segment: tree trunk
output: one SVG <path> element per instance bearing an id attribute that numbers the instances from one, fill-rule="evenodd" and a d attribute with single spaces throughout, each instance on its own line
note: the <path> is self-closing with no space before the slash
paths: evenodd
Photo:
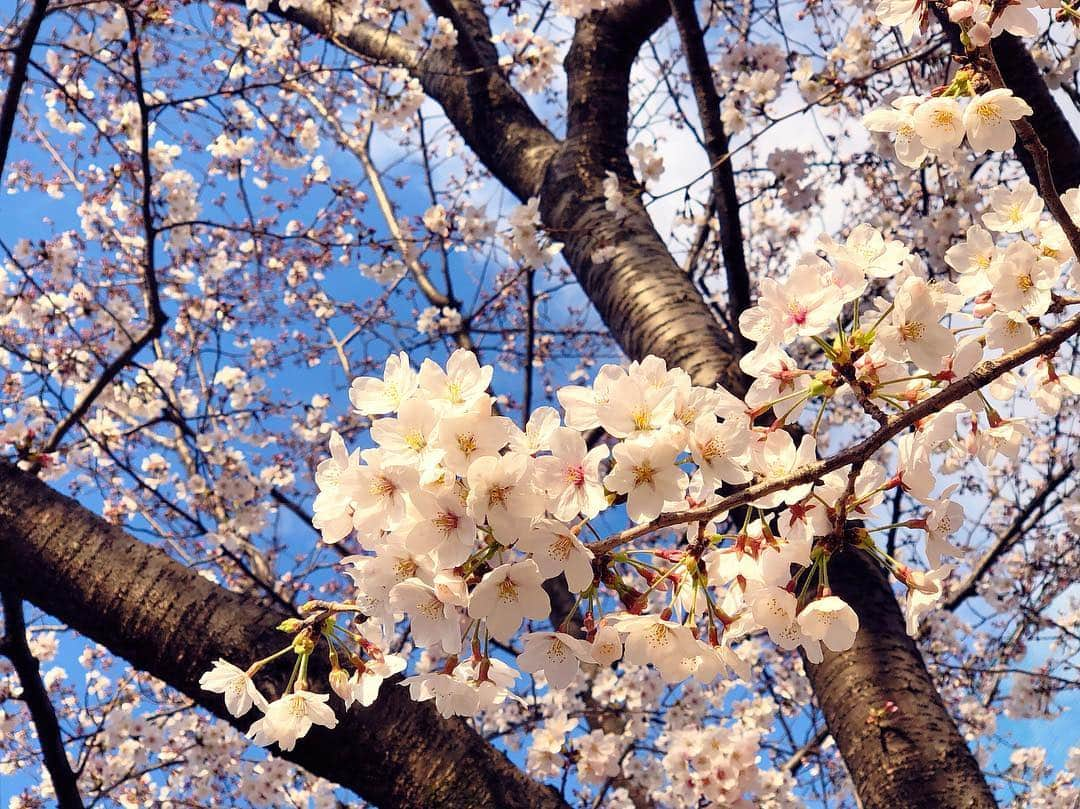
<path id="1" fill-rule="evenodd" d="M 997 806 L 978 765 L 941 700 L 914 641 L 906 634 L 905 620 L 895 599 L 891 584 L 878 565 L 864 553 L 848 550 L 833 556 L 829 564 L 829 582 L 835 593 L 853 606 L 860 618 L 860 628 L 852 648 L 840 654 L 825 650 L 822 664 L 804 663 L 819 704 L 857 790 L 864 809 L 988 809 Z M 872 713 L 891 701 L 899 709 L 874 722 Z"/>
<path id="2" fill-rule="evenodd" d="M 30 475 L 6 464 L 0 464 L 0 586 L 13 590 L 140 669 L 168 683 L 205 708 L 245 731 L 253 717 L 233 719 L 225 710 L 223 698 L 200 689 L 198 679 L 218 657 L 243 665 L 283 648 L 290 638 L 273 628 L 289 614 L 217 586 L 159 550 L 134 539 Z M 333 731 L 316 726 L 291 752 L 280 755 L 386 809 L 405 807 L 412 809 L 498 807 L 509 809 L 565 809 L 566 805 L 554 790 L 536 783 L 461 720 L 442 720 L 429 703 L 415 703 L 395 680 L 384 684 L 379 700 L 368 709 L 352 708 Z M 278 697 L 287 683 L 290 662 L 267 667 L 258 679 L 265 692 Z M 313 656 L 312 679 L 326 692 L 325 664 L 317 668 Z"/>

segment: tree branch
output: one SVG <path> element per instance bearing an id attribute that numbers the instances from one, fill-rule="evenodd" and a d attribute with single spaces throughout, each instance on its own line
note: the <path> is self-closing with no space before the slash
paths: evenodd
<path id="1" fill-rule="evenodd" d="M 39 451 L 43 455 L 56 450 L 67 433 L 78 424 L 105 389 L 145 347 L 161 336 L 167 319 L 159 297 L 155 260 L 155 242 L 157 234 L 153 219 L 152 202 L 152 173 L 150 155 L 149 112 L 143 83 L 141 59 L 139 52 L 140 41 L 134 14 L 129 9 L 125 13 L 130 38 L 129 47 L 132 61 L 134 94 L 139 113 L 139 161 L 141 181 L 140 207 L 144 233 L 143 262 L 143 296 L 148 322 L 147 327 L 116 357 L 104 369 L 95 381 L 78 396 L 72 408 L 57 425 Z M 41 459 L 34 459 L 35 471 Z"/>
<path id="2" fill-rule="evenodd" d="M 47 12 L 48 0 L 34 0 L 32 8 L 20 35 L 18 43 L 15 47 L 11 74 L 0 111 L 0 182 L 3 182 L 4 170 L 16 119 L 22 90 L 27 77 L 30 58 L 35 41 Z"/>
<path id="3" fill-rule="evenodd" d="M 642 204 L 627 154 L 630 70 L 639 48 L 669 16 L 666 0 L 634 0 L 579 20 L 565 64 L 568 79 L 567 138 L 547 167 L 540 198 L 545 224 L 564 245 L 563 255 L 594 306 L 626 354 L 638 360 L 651 353 L 687 371 L 701 385 L 721 384 L 736 393 L 746 390 L 746 381 L 733 358 L 732 338 L 718 322 L 690 278 L 674 260 Z M 626 190 L 627 216 L 618 219 L 606 210 L 602 184 L 607 171 L 614 172 Z"/>
<path id="4" fill-rule="evenodd" d="M 861 622 L 852 648 L 837 654 L 825 649 L 821 664 L 804 663 L 816 697 L 865 809 L 996 809 L 996 803 L 976 761 L 947 711 L 913 639 L 905 632 L 905 623 L 891 586 L 877 562 L 861 551 L 845 549 L 829 560 L 829 582 L 835 594 L 854 606 Z M 882 710 L 889 701 L 898 708 L 894 714 Z"/>
<path id="5" fill-rule="evenodd" d="M 245 729 L 251 720 L 229 717 L 221 699 L 200 689 L 198 680 L 217 658 L 240 661 L 264 657 L 280 649 L 288 639 L 274 627 L 289 614 L 280 608 L 225 590 L 168 557 L 166 553 L 138 541 L 23 471 L 0 463 L 0 585 L 22 596 L 144 671 L 164 681 L 239 728 Z M 372 708 L 349 711 L 334 731 L 317 728 L 284 757 L 386 809 L 442 807 L 464 809 L 480 806 L 513 809 L 564 809 L 565 805 L 553 790 L 534 782 L 461 720 L 441 720 L 430 703 L 415 703 L 396 682 L 388 682 Z M 269 665 L 258 682 L 266 692 L 282 693 L 291 667 Z M 327 692 L 325 660 L 311 674 L 311 679 Z"/>
<path id="6" fill-rule="evenodd" d="M 0 650 L 12 663 L 22 688 L 22 699 L 27 707 L 36 730 L 46 768 L 60 809 L 83 809 L 83 803 L 77 787 L 77 780 L 68 760 L 59 723 L 47 690 L 42 681 L 39 663 L 31 652 L 27 641 L 22 600 L 14 591 L 6 587 L 0 587 L 0 601 L 4 607 L 5 635 Z"/>
<path id="7" fill-rule="evenodd" d="M 719 222 L 719 238 L 727 281 L 728 317 L 731 324 L 737 324 L 741 314 L 751 303 L 750 279 L 746 261 L 739 211 L 740 207 L 731 160 L 727 158 L 730 148 L 720 111 L 720 102 L 705 46 L 703 34 L 693 0 L 670 0 L 672 12 L 680 36 L 704 136 L 704 142 L 712 173 L 711 207 Z M 740 334 L 741 350 L 748 351 L 752 345 Z"/>
<path id="8" fill-rule="evenodd" d="M 1027 344 L 992 361 L 985 361 L 968 374 L 938 393 L 912 406 L 899 415 L 891 417 L 885 425 L 870 436 L 823 460 L 798 469 L 789 475 L 733 488 L 734 492 L 713 505 L 664 514 L 652 521 L 630 528 L 589 545 L 590 550 L 598 556 L 639 537 L 673 525 L 696 522 L 706 522 L 718 515 L 773 493 L 799 485 L 814 482 L 829 472 L 869 459 L 875 452 L 908 427 L 975 392 L 1007 372 L 1041 356 L 1052 354 L 1063 342 L 1080 333 L 1080 312 Z"/>
<path id="9" fill-rule="evenodd" d="M 1018 511 L 1007 531 L 997 538 L 993 546 L 986 552 L 968 575 L 943 603 L 944 608 L 954 610 L 969 598 L 977 594 L 978 584 L 999 559 L 1016 545 L 1023 537 L 1026 532 L 1025 524 L 1032 515 L 1039 511 L 1051 494 L 1072 477 L 1076 467 L 1069 462 L 1055 475 L 1048 479 L 1041 490 L 1022 508 Z"/>

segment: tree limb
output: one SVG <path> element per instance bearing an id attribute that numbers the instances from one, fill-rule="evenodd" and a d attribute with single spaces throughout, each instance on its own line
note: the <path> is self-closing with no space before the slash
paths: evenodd
<path id="1" fill-rule="evenodd" d="M 238 661 L 257 659 L 279 650 L 289 639 L 274 627 L 289 614 L 280 608 L 228 591 L 106 522 L 27 473 L 0 462 L 0 586 L 14 592 L 130 662 L 135 667 L 167 682 L 203 707 L 244 730 L 251 720 L 230 718 L 220 697 L 201 690 L 198 680 L 217 658 Z M 554 790 L 536 783 L 461 720 L 441 720 L 430 703 L 415 703 L 396 682 L 388 682 L 372 708 L 349 711 L 334 731 L 316 727 L 292 752 L 280 754 L 311 772 L 347 787 L 383 809 L 480 806 L 513 809 L 564 809 L 564 803 Z M 265 692 L 280 695 L 288 679 L 289 667 L 269 665 L 259 683 Z M 312 679 L 326 692 L 326 670 L 312 671 Z"/>
<path id="2" fill-rule="evenodd" d="M 12 663 L 22 688 L 22 700 L 27 707 L 36 730 L 44 761 L 60 809 L 83 809 L 84 805 L 78 790 L 77 779 L 70 766 L 58 720 L 41 676 L 39 663 L 31 652 L 27 641 L 22 599 L 8 587 L 0 587 L 0 601 L 3 605 L 5 634 L 0 650 Z"/>
<path id="3" fill-rule="evenodd" d="M 35 41 L 47 12 L 48 0 L 34 0 L 32 8 L 20 35 L 18 43 L 15 47 L 11 74 L 0 111 L 0 182 L 2 182 L 6 160 L 13 132 L 22 90 L 27 77 L 30 58 Z"/>
<path id="4" fill-rule="evenodd" d="M 1022 539 L 1026 531 L 1025 524 L 1032 515 L 1039 511 L 1051 494 L 1072 477 L 1075 469 L 1072 463 L 1068 463 L 1055 475 L 1046 481 L 1039 493 L 1032 497 L 1026 505 L 1018 511 L 1007 531 L 997 538 L 993 546 L 986 552 L 968 575 L 942 604 L 946 609 L 954 610 L 969 598 L 977 594 L 978 584 L 990 568 Z"/>
<path id="5" fill-rule="evenodd" d="M 727 282 L 728 317 L 731 324 L 737 324 L 741 313 L 750 307 L 751 300 L 750 280 L 746 260 L 739 212 L 740 208 L 731 159 L 727 159 L 730 147 L 721 116 L 720 102 L 705 46 L 704 38 L 693 0 L 670 0 L 672 12 L 680 36 L 704 136 L 704 142 L 712 173 L 711 206 L 719 222 L 719 237 Z M 752 346 L 740 332 L 741 349 L 747 352 Z"/>

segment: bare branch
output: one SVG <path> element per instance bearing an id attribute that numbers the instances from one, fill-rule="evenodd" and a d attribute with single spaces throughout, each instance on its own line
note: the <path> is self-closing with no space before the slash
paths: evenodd
<path id="1" fill-rule="evenodd" d="M 48 0 L 34 0 L 31 11 L 23 27 L 18 43 L 15 47 L 11 74 L 0 111 L 0 182 L 2 182 L 6 161 L 22 91 L 27 76 L 31 53 L 36 39 L 47 12 Z"/>
<path id="2" fill-rule="evenodd" d="M 22 699 L 29 711 L 36 730 L 45 766 L 49 774 L 57 801 L 61 809 L 83 809 L 84 805 L 78 790 L 77 781 L 68 760 L 58 719 L 41 676 L 39 664 L 31 652 L 27 641 L 22 599 L 12 589 L 3 586 L 0 591 L 5 623 L 5 635 L 0 650 L 12 663 L 22 688 Z"/>
<path id="3" fill-rule="evenodd" d="M 40 450 L 40 454 L 48 454 L 56 450 L 67 433 L 78 424 L 108 385 L 125 370 L 142 349 L 161 336 L 167 319 L 160 300 L 156 275 L 155 243 L 157 234 L 152 211 L 152 177 L 150 155 L 149 114 L 142 76 L 141 58 L 139 54 L 140 42 L 134 14 L 128 9 L 125 13 L 130 37 L 129 47 L 133 68 L 133 83 L 140 116 L 139 125 L 139 158 L 141 181 L 141 211 L 144 231 L 143 264 L 143 292 L 144 304 L 149 322 L 145 330 L 108 364 L 90 387 L 79 395 L 72 408 L 58 424 Z M 35 467 L 41 459 L 34 459 Z"/>
<path id="4" fill-rule="evenodd" d="M 1075 469 L 1073 463 L 1068 463 L 1055 475 L 1048 479 L 1039 492 L 1022 508 L 1018 511 L 1009 528 L 997 538 L 992 547 L 986 552 L 968 575 L 943 603 L 944 608 L 954 610 L 969 598 L 977 594 L 978 584 L 999 559 L 1022 540 L 1027 530 L 1026 523 L 1035 513 L 1040 511 L 1047 500 L 1062 484 L 1071 479 Z"/>

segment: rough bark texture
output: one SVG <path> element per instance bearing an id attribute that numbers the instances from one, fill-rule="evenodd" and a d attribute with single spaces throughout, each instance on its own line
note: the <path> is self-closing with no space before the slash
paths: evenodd
<path id="1" fill-rule="evenodd" d="M 1051 163 L 1054 185 L 1059 193 L 1080 186 L 1080 141 L 1057 104 L 1023 41 L 1010 34 L 1003 34 L 992 41 L 992 49 L 1004 82 L 1016 95 L 1025 99 L 1033 109 L 1033 114 L 1027 119 L 1039 134 L 1044 145 L 1053 157 Z M 1019 144 L 1015 152 L 1034 185 L 1038 186 L 1034 163 L 1030 154 Z"/>
<path id="2" fill-rule="evenodd" d="M 829 581 L 835 593 L 853 605 L 860 617 L 860 629 L 853 648 L 840 654 L 825 651 L 822 664 L 805 666 L 829 728 L 841 752 L 865 809 L 991 809 L 997 806 L 978 766 L 942 702 L 912 639 L 906 634 L 905 623 L 889 583 L 876 564 L 864 554 L 848 551 L 835 555 L 829 565 Z M 879 722 L 868 722 L 872 710 L 881 708 L 891 700 L 899 709 Z"/>
<path id="3" fill-rule="evenodd" d="M 0 463 L 0 586 L 13 590 L 140 668 L 176 688 L 204 707 L 245 731 L 253 717 L 234 719 L 226 713 L 221 696 L 200 690 L 198 679 L 220 657 L 242 664 L 281 649 L 289 639 L 274 628 L 289 613 L 219 587 L 160 551 L 133 538 L 26 473 Z M 389 682 L 371 709 L 352 708 L 333 732 L 317 727 L 285 757 L 312 772 L 351 789 L 377 806 L 425 809 L 436 807 L 530 809 L 558 809 L 566 805 L 554 790 L 535 783 L 461 720 L 443 721 L 428 703 L 412 703 L 405 688 Z M 287 663 L 268 669 L 260 680 L 266 691 L 280 694 L 288 678 Z M 325 670 L 313 668 L 312 678 L 325 692 Z"/>

